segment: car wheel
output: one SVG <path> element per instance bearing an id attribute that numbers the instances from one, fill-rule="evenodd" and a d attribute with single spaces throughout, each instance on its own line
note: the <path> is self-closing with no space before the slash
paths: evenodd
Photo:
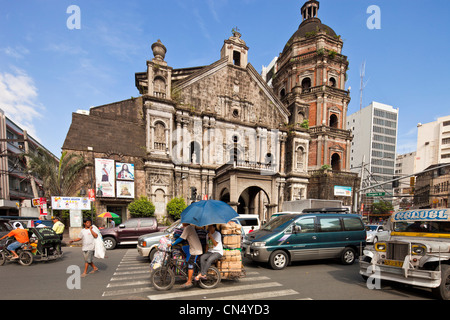
<path id="1" fill-rule="evenodd" d="M 439 287 L 432 289 L 433 294 L 438 298 L 442 300 L 449 300 L 450 298 L 450 266 L 442 264 L 440 267 L 441 269 L 441 283 Z M 438 268 L 435 270 L 439 270 L 439 266 Z"/>
<path id="2" fill-rule="evenodd" d="M 115 239 L 111 237 L 105 237 L 103 240 L 105 248 L 108 250 L 112 250 L 116 247 L 117 243 Z"/>
<path id="3" fill-rule="evenodd" d="M 345 248 L 341 256 L 341 262 L 345 265 L 350 265 L 354 263 L 356 259 L 356 253 L 354 249 L 350 248 Z"/>
<path id="4" fill-rule="evenodd" d="M 269 262 L 272 268 L 276 270 L 280 270 L 285 268 L 288 264 L 289 260 L 287 253 L 283 251 L 279 250 L 278 250 L 274 252 L 270 255 Z"/>
<path id="5" fill-rule="evenodd" d="M 153 260 L 154 256 L 157 251 L 157 248 L 153 248 L 153 250 L 152 248 L 149 254 L 149 258 L 150 264 Z"/>

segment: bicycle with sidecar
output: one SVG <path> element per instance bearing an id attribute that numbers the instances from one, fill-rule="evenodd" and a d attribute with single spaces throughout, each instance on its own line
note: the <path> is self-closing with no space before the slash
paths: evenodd
<path id="1" fill-rule="evenodd" d="M 60 236 L 55 233 L 51 228 L 29 228 L 28 230 L 30 242 L 23 244 L 16 252 L 20 258 L 16 260 L 22 265 L 27 266 L 31 265 L 35 261 L 46 261 L 55 260 L 61 258 L 63 254 L 61 250 L 61 241 Z M 12 255 L 7 248 L 9 244 L 15 241 L 14 238 L 8 238 L 0 243 L 0 266 L 4 265 L 8 261 L 16 261 L 11 259 Z"/>

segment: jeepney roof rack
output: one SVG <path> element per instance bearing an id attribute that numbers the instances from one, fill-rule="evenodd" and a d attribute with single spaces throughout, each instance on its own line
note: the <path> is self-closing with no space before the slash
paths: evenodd
<path id="1" fill-rule="evenodd" d="M 349 213 L 349 209 L 348 208 L 344 208 L 341 207 L 337 208 L 313 208 L 303 209 L 302 213 Z"/>

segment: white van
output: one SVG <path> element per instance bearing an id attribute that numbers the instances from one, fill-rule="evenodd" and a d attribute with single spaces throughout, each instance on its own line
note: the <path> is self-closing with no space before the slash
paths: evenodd
<path id="1" fill-rule="evenodd" d="M 245 232 L 245 234 L 247 234 L 251 231 L 258 230 L 260 227 L 260 220 L 258 215 L 256 214 L 241 214 L 237 217 L 233 219 L 238 219 L 240 223 Z"/>

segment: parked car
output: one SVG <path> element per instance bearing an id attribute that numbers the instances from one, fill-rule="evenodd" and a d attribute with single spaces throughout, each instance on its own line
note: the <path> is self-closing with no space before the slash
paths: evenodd
<path id="1" fill-rule="evenodd" d="M 104 243 L 107 250 L 113 250 L 117 245 L 132 244 L 137 244 L 140 236 L 144 234 L 159 232 L 167 228 L 158 226 L 156 218 L 152 217 L 148 218 L 133 218 L 126 221 L 118 226 L 110 228 L 102 229 L 100 231 L 103 238 Z"/>
<path id="2" fill-rule="evenodd" d="M 269 219 L 271 220 L 277 217 L 278 216 L 288 214 L 299 214 L 300 212 L 284 211 L 283 212 L 279 212 L 272 214 L 271 218 Z"/>
<path id="3" fill-rule="evenodd" d="M 366 232 L 367 236 L 366 241 L 368 243 L 375 243 L 379 241 L 385 241 L 389 240 L 390 232 L 390 231 L 386 229 L 386 227 L 379 225 L 371 224 L 373 225 L 366 225 Z"/>
<path id="4" fill-rule="evenodd" d="M 261 224 L 260 220 L 258 215 L 254 214 L 241 214 L 237 217 L 233 219 L 235 219 L 239 221 L 239 222 L 242 226 L 242 228 L 246 234 L 248 233 L 259 229 Z"/>
<path id="5" fill-rule="evenodd" d="M 329 213 L 325 210 L 319 210 L 315 213 L 308 209 L 309 213 L 281 215 L 271 220 L 259 230 L 246 235 L 243 245 L 244 256 L 258 262 L 268 262 L 273 269 L 279 270 L 284 268 L 292 261 L 300 261 L 339 258 L 343 264 L 349 265 L 354 263 L 361 248 L 365 246 L 366 231 L 360 216 L 354 214 L 338 213 Z"/>
<path id="6" fill-rule="evenodd" d="M 176 228 L 180 228 L 182 223 L 178 220 L 172 224 L 166 229 L 164 231 L 152 233 L 141 235 L 138 239 L 137 249 L 139 254 L 144 257 L 149 257 L 149 260 L 152 261 L 153 257 L 157 250 L 158 245 L 161 238 L 172 233 Z"/>
<path id="7" fill-rule="evenodd" d="M 0 238 L 4 236 L 10 232 L 13 228 L 11 225 L 8 220 L 4 220 L 2 218 L 0 221 Z"/>

